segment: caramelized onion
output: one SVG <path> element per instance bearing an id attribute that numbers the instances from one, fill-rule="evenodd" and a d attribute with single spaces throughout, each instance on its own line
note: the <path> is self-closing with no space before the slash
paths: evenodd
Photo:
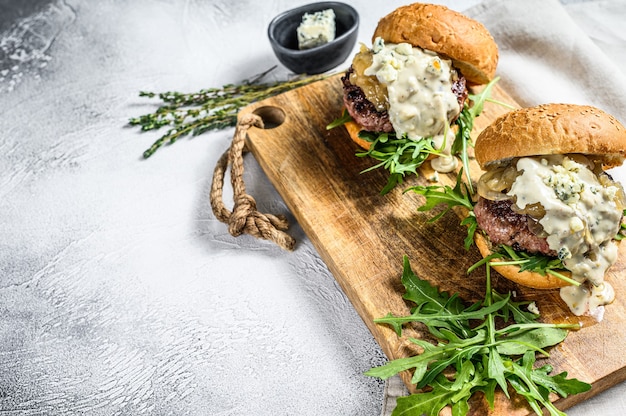
<path id="1" fill-rule="evenodd" d="M 538 220 L 542 218 L 546 213 L 544 208 L 539 202 L 534 204 L 530 204 L 526 205 L 523 209 L 518 208 L 517 205 L 513 205 L 512 208 L 516 213 L 528 215 L 534 219 Z"/>
<path id="2" fill-rule="evenodd" d="M 542 225 L 536 220 L 532 218 L 528 218 L 527 224 L 530 231 L 537 236 L 543 238 L 547 238 L 548 234 L 545 231 Z"/>
<path id="3" fill-rule="evenodd" d="M 478 181 L 477 188 L 478 194 L 484 198 L 495 201 L 512 199 L 512 197 L 506 194 L 519 174 L 518 173 L 514 166 L 508 165 L 490 170 L 483 174 Z"/>
<path id="4" fill-rule="evenodd" d="M 386 86 L 380 83 L 375 76 L 368 76 L 364 74 L 365 70 L 371 66 L 373 61 L 372 52 L 363 45 L 361 45 L 360 52 L 356 54 L 352 62 L 352 66 L 354 70 L 350 76 L 350 83 L 361 88 L 367 99 L 375 105 L 377 111 L 384 111 L 388 109 L 387 90 Z"/>

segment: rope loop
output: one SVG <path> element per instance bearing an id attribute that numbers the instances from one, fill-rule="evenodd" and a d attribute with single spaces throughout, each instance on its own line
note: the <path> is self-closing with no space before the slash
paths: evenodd
<path id="1" fill-rule="evenodd" d="M 295 240 L 283 231 L 288 229 L 288 222 L 285 216 L 280 215 L 264 214 L 257 211 L 255 199 L 246 193 L 243 177 L 244 168 L 243 163 L 243 156 L 248 150 L 245 144 L 246 133 L 252 126 L 263 128 L 263 120 L 257 115 L 250 113 L 241 117 L 236 126 L 234 137 L 228 150 L 224 152 L 218 161 L 214 170 L 210 196 L 211 206 L 214 214 L 218 220 L 228 225 L 229 233 L 235 237 L 245 233 L 255 237 L 272 241 L 284 249 L 291 251 L 295 246 Z M 234 199 L 234 204 L 232 212 L 227 208 L 223 201 L 224 178 L 229 165 L 231 167 L 230 176 Z"/>

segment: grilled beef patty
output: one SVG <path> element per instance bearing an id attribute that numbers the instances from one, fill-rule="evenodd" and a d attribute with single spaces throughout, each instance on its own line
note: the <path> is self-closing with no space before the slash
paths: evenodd
<path id="1" fill-rule="evenodd" d="M 492 201 L 481 197 L 474 207 L 474 211 L 479 227 L 487 234 L 494 245 L 501 244 L 510 246 L 517 251 L 526 251 L 532 253 L 540 253 L 552 256 L 557 256 L 556 252 L 550 249 L 546 239 L 538 236 L 532 232 L 529 226 L 529 222 L 534 220 L 526 215 L 514 212 L 511 208 L 513 201 L 509 200 L 497 201 Z"/>
<path id="2" fill-rule="evenodd" d="M 350 74 L 354 71 L 351 66 L 341 79 L 343 84 L 343 96 L 344 106 L 355 122 L 367 131 L 382 132 L 390 133 L 394 131 L 393 127 L 390 121 L 388 111 L 378 112 L 374 104 L 367 99 L 362 89 L 358 85 L 353 85 L 350 81 Z"/>

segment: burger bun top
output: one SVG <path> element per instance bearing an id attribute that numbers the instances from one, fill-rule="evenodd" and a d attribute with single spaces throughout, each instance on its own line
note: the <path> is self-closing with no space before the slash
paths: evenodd
<path id="1" fill-rule="evenodd" d="M 494 78 L 498 59 L 498 48 L 493 38 L 487 29 L 480 23 L 462 14 L 441 5 L 416 3 L 400 7 L 381 19 L 373 35 L 373 40 L 380 36 L 387 43 L 401 43 L 406 42 L 418 47 L 435 52 L 452 60 L 454 66 L 459 69 L 469 83 L 475 85 L 485 84 Z"/>
<path id="2" fill-rule="evenodd" d="M 585 105 L 565 104 L 546 104 L 538 106 L 515 110 L 501 116 L 479 134 L 475 143 L 475 156 L 480 167 L 484 170 L 516 157 L 523 157 L 556 154 L 583 154 L 606 169 L 622 165 L 626 152 L 626 128 L 612 116 L 597 108 Z"/>

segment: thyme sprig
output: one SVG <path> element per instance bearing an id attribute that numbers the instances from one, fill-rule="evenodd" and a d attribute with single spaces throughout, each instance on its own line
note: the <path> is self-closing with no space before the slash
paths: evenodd
<path id="1" fill-rule="evenodd" d="M 165 144 L 172 144 L 182 137 L 190 135 L 197 136 L 208 131 L 225 129 L 236 125 L 238 111 L 247 105 L 308 84 L 328 77 L 332 74 L 325 74 L 312 76 L 300 75 L 288 80 L 262 84 L 261 80 L 277 67 L 275 66 L 238 84 L 227 84 L 217 88 L 208 88 L 192 93 L 184 93 L 173 91 L 159 93 L 144 91 L 139 92 L 139 97 L 158 98 L 162 103 L 154 112 L 130 118 L 128 123 L 132 126 L 139 126 L 143 132 L 168 128 L 143 154 L 143 158 L 148 158 Z"/>

